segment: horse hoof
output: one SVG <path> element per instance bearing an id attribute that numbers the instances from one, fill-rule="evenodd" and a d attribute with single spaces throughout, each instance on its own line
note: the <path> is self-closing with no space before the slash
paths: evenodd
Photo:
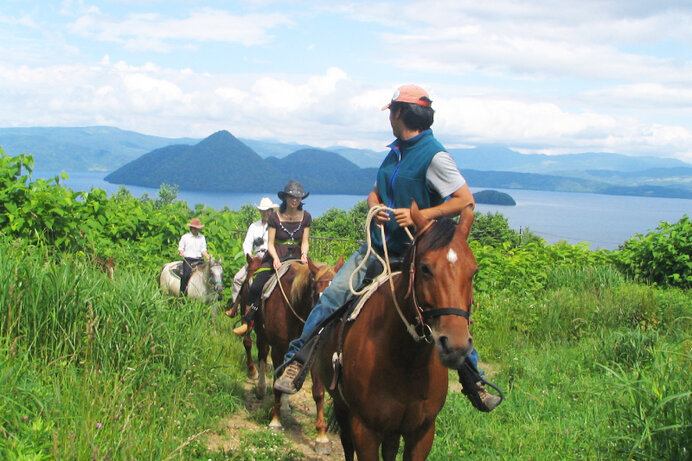
<path id="1" fill-rule="evenodd" d="M 262 400 L 263 400 L 266 395 L 266 391 L 265 389 L 257 388 L 255 390 L 255 395 L 257 399 Z"/>
<path id="2" fill-rule="evenodd" d="M 269 429 L 276 432 L 284 430 L 283 429 L 283 427 L 280 422 L 276 421 L 271 421 L 269 425 Z"/>
<path id="3" fill-rule="evenodd" d="M 248 370 L 247 377 L 252 380 L 257 380 L 259 377 L 259 373 L 256 368 L 252 370 Z"/>
<path id="4" fill-rule="evenodd" d="M 331 454 L 331 446 L 330 442 L 316 442 L 315 447 L 315 452 L 320 455 L 327 455 Z"/>

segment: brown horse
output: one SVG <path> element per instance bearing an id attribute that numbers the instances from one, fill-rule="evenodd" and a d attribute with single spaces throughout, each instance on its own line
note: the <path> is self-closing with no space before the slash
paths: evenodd
<path id="1" fill-rule="evenodd" d="M 247 308 L 249 291 L 253 276 L 256 270 L 260 267 L 263 257 L 257 256 L 246 255 L 247 267 L 247 275 L 245 280 L 242 285 L 237 297 L 236 301 L 231 304 L 227 314 L 231 317 L 235 317 L 239 311 L 242 318 L 245 313 Z M 252 359 L 252 349 L 253 341 L 249 331 L 243 338 L 243 345 L 246 352 L 247 375 L 252 379 L 258 379 L 258 371 Z"/>
<path id="2" fill-rule="evenodd" d="M 355 452 L 359 461 L 378 460 L 381 446 L 383 460 L 394 460 L 402 437 L 404 441 L 404 460 L 424 460 L 432 446 L 437 415 L 445 402 L 448 386 L 448 368 L 458 369 L 474 347 L 469 329 L 469 316 L 473 299 L 472 280 L 477 270 L 476 261 L 466 241 L 471 223 L 462 221 L 458 226 L 450 218 L 428 223 L 414 204 L 411 214 L 419 233 L 404 260 L 404 271 L 393 278 L 393 286 L 385 282 L 366 302 L 355 321 L 347 324 L 341 334 L 335 334 L 340 327 L 333 328 L 318 351 L 313 371 L 326 383 L 334 382 L 334 359 L 342 365 L 335 389 L 329 389 L 334 401 L 334 413 L 340 426 L 340 434 L 346 460 L 352 461 Z"/>
<path id="3" fill-rule="evenodd" d="M 257 387 L 257 397 L 263 399 L 266 392 L 266 365 L 270 346 L 273 364 L 275 368 L 282 364 L 284 356 L 288 349 L 290 341 L 300 336 L 305 320 L 314 306 L 320 294 L 329 284 L 343 263 L 343 256 L 334 267 L 319 263 L 314 263 L 308 258 L 308 264 L 292 263 L 290 269 L 280 279 L 281 287 L 277 286 L 258 312 L 255 324 L 257 339 L 259 370 L 259 379 Z M 317 408 L 317 417 L 316 424 L 317 434 L 315 450 L 321 453 L 329 452 L 329 443 L 326 433 L 327 425 L 324 416 L 324 387 L 314 374 L 312 392 Z M 271 411 L 271 428 L 281 428 L 280 415 L 282 409 L 288 410 L 288 396 L 282 401 L 282 393 L 274 390 L 274 405 Z"/>

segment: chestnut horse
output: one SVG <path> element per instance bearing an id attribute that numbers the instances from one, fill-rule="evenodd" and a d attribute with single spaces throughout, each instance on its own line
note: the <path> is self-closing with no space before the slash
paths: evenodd
<path id="1" fill-rule="evenodd" d="M 314 306 L 321 293 L 329 284 L 344 262 L 342 256 L 334 267 L 319 263 L 314 263 L 308 258 L 307 266 L 298 262 L 285 262 L 292 266 L 280 279 L 281 286 L 277 286 L 259 310 L 255 323 L 257 342 L 259 370 L 259 378 L 257 386 L 257 397 L 263 399 L 266 391 L 266 374 L 267 358 L 270 346 L 272 362 L 275 368 L 280 366 L 291 341 L 300 336 L 305 320 Z M 324 415 L 324 387 L 314 373 L 312 392 L 316 407 L 316 423 L 317 435 L 315 449 L 318 453 L 329 453 L 330 447 L 326 432 L 327 425 Z M 282 407 L 287 410 L 288 401 L 286 396 L 282 405 L 282 393 L 274 390 L 274 405 L 271 411 L 270 428 L 281 428 L 280 415 Z"/>
<path id="2" fill-rule="evenodd" d="M 230 317 L 235 317 L 239 311 L 242 318 L 245 313 L 247 308 L 249 291 L 253 276 L 256 270 L 260 267 L 263 257 L 257 256 L 246 255 L 247 266 L 247 273 L 246 278 L 242 285 L 235 302 L 231 302 L 230 308 L 227 312 Z M 251 334 L 249 332 L 243 336 L 243 345 L 246 352 L 247 376 L 253 379 L 258 379 L 258 371 L 252 359 L 252 345 L 253 343 Z"/>
<path id="3" fill-rule="evenodd" d="M 432 446 L 437 415 L 444 405 L 448 387 L 448 368 L 458 369 L 473 349 L 469 320 L 473 297 L 472 280 L 478 269 L 467 239 L 471 222 L 461 222 L 458 226 L 449 218 L 428 222 L 413 203 L 411 216 L 419 232 L 404 260 L 403 272 L 379 287 L 368 300 L 354 321 L 347 323 L 340 334 L 336 334 L 340 326 L 329 329 L 317 353 L 313 369 L 326 384 L 334 381 L 333 360 L 341 364 L 335 389 L 329 391 L 334 401 L 334 413 L 340 427 L 340 435 L 346 461 L 353 461 L 355 452 L 359 461 L 378 460 L 381 446 L 383 460 L 395 460 L 402 436 L 404 440 L 404 460 L 425 460 Z"/>

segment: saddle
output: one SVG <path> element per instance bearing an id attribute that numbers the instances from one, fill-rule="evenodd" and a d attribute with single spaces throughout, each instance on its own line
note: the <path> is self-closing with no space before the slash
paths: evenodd
<path id="1" fill-rule="evenodd" d="M 179 279 L 182 277 L 183 261 L 177 261 L 169 266 L 169 273 L 173 276 Z M 198 262 L 193 262 L 191 265 L 192 269 L 193 269 L 202 264 L 203 264 L 203 260 Z"/>
<path id="2" fill-rule="evenodd" d="M 384 283 L 388 281 L 387 273 L 382 273 L 383 267 L 379 260 L 375 260 L 366 267 L 366 274 L 360 286 L 356 291 L 364 291 L 361 295 L 353 296 L 343 305 L 332 313 L 317 326 L 303 348 L 296 353 L 295 359 L 304 365 L 300 374 L 295 378 L 294 382 L 299 388 L 305 380 L 315 358 L 315 353 L 322 339 L 331 335 L 334 329 L 338 327 L 338 342 L 337 349 L 332 359 L 334 370 L 333 380 L 328 389 L 334 391 L 339 379 L 341 367 L 340 357 L 344 339 L 344 332 L 346 324 L 355 320 L 362 307 L 372 294 Z M 403 259 L 390 259 L 390 268 L 398 273 L 403 264 Z M 290 362 L 286 362 L 275 370 L 275 376 L 280 376 L 284 368 Z"/>

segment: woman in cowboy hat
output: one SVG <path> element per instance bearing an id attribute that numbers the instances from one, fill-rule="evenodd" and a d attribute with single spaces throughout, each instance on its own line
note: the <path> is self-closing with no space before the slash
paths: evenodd
<path id="1" fill-rule="evenodd" d="M 207 251 L 206 238 L 198 232 L 204 227 L 198 218 L 192 218 L 186 225 L 190 228 L 190 232 L 183 235 L 180 240 L 178 248 L 179 254 L 183 259 L 183 272 L 181 278 L 180 292 L 181 296 L 186 294 L 187 287 L 193 267 L 203 261 L 202 256 L 208 260 L 212 259 Z"/>
<path id="2" fill-rule="evenodd" d="M 244 241 L 242 247 L 245 255 L 254 256 L 264 256 L 267 250 L 268 244 L 268 219 L 274 210 L 278 209 L 279 205 L 272 202 L 269 197 L 263 197 L 260 202 L 256 207 L 259 211 L 262 219 L 252 223 L 249 227 Z M 235 306 L 239 294 L 243 284 L 247 277 L 247 263 L 238 272 L 235 276 L 232 288 L 232 296 L 231 305 Z M 236 315 L 234 309 L 227 310 L 225 315 L 232 316 Z"/>
<path id="3" fill-rule="evenodd" d="M 272 274 L 272 270 L 277 271 L 285 259 L 299 259 L 302 263 L 307 264 L 307 256 L 309 248 L 309 232 L 312 219 L 310 214 L 304 210 L 302 202 L 310 193 L 304 193 L 302 183 L 291 179 L 282 190 L 277 193 L 282 202 L 278 211 L 271 213 L 268 219 L 268 247 L 260 268 L 255 272 L 255 276 L 249 292 L 249 308 L 240 326 L 233 330 L 235 334 L 242 335 L 251 330 L 252 325 L 255 314 L 260 304 L 260 298 L 264 286 Z"/>

